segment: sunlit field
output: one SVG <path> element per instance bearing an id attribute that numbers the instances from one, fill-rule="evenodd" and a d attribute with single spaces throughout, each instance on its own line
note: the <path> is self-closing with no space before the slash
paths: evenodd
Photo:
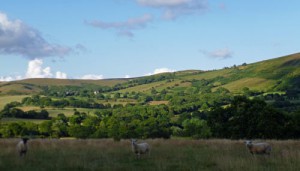
<path id="1" fill-rule="evenodd" d="M 116 142 L 110 139 L 81 140 L 71 139 L 31 139 L 28 143 L 29 150 L 26 156 L 22 158 L 17 155 L 16 146 L 18 139 L 0 139 L 0 171 L 26 170 L 36 171 L 47 170 L 51 171 L 58 170 L 132 170 L 178 170 L 182 171 L 195 170 L 244 170 L 283 171 L 295 171 L 300 169 L 300 141 L 294 141 L 290 140 L 286 141 L 266 141 L 272 144 L 273 150 L 270 156 L 252 155 L 250 154 L 242 141 L 220 140 L 196 140 L 174 139 L 168 140 L 158 139 L 144 140 L 150 144 L 151 148 L 150 156 L 147 155 L 137 159 L 131 150 L 131 144 L 129 140 L 123 140 Z"/>
<path id="2" fill-rule="evenodd" d="M 28 97 L 28 95 L 16 95 L 14 96 L 0 96 L 0 111 L 3 110 L 4 106 L 9 103 L 14 101 L 21 102 L 23 98 Z"/>

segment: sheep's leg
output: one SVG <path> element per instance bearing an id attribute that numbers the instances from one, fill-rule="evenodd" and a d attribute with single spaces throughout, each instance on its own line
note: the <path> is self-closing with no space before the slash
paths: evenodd
<path id="1" fill-rule="evenodd" d="M 140 153 L 138 153 L 138 159 L 140 159 Z"/>
<path id="2" fill-rule="evenodd" d="M 26 155 L 26 152 L 22 151 L 20 153 L 20 157 L 22 157 Z"/>

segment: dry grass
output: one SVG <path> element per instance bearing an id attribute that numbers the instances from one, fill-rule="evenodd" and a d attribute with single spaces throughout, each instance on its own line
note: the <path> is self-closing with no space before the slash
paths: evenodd
<path id="1" fill-rule="evenodd" d="M 28 141 L 29 151 L 25 158 L 21 158 L 17 155 L 15 147 L 17 143 L 18 139 L 0 139 L 0 170 L 52 170 L 121 170 L 125 171 L 128 170 L 222 170 L 226 171 L 237 170 L 273 170 L 283 170 L 287 171 L 292 170 L 296 170 L 300 168 L 300 142 L 291 140 L 287 141 L 269 141 L 272 145 L 274 150 L 270 156 L 252 156 L 247 150 L 243 141 L 220 140 L 195 140 L 176 139 L 167 140 L 157 139 L 145 140 L 151 145 L 151 152 L 150 156 L 144 156 L 140 159 L 136 159 L 135 155 L 131 151 L 131 145 L 129 140 L 123 140 L 119 142 L 115 142 L 109 139 L 82 140 L 66 139 L 51 139 L 36 139 Z"/>
<path id="2" fill-rule="evenodd" d="M 149 105 L 162 105 L 160 104 L 168 105 L 169 103 L 169 101 L 153 101 L 149 102 Z"/>

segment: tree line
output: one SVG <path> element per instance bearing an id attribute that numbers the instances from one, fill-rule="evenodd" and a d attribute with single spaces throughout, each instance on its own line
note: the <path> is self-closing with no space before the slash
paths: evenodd
<path id="1" fill-rule="evenodd" d="M 72 117 L 67 117 L 63 114 L 60 114 L 56 117 L 38 124 L 19 122 L 3 124 L 0 125 L 0 135 L 3 137 L 14 137 L 28 135 L 43 137 L 64 137 L 69 136 L 79 138 L 113 138 L 117 140 L 124 138 L 168 138 L 172 136 L 179 136 L 197 138 L 219 138 L 242 139 L 256 138 L 269 139 L 279 139 L 300 138 L 300 110 L 292 113 L 286 113 L 276 108 L 259 98 L 250 99 L 245 96 L 236 96 L 232 98 L 225 98 L 226 91 L 219 90 L 219 95 L 223 93 L 223 98 L 219 98 L 216 102 L 212 96 L 206 98 L 205 103 L 199 103 L 198 99 L 188 98 L 184 99 L 183 97 L 173 100 L 171 105 L 159 105 L 155 106 L 145 105 L 129 105 L 116 108 L 101 109 L 92 114 L 81 113 L 76 111 Z"/>

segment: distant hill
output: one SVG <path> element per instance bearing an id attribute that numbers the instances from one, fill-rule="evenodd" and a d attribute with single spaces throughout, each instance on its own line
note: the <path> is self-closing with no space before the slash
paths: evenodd
<path id="1" fill-rule="evenodd" d="M 57 79 L 30 79 L 8 82 L 0 82 L 0 94 L 31 94 L 40 92 L 44 86 L 76 86 L 83 87 L 87 85 L 102 86 L 109 86 L 107 87 L 120 86 L 116 91 L 123 92 L 149 92 L 154 88 L 158 90 L 167 89 L 165 88 L 178 90 L 187 88 L 191 86 L 192 82 L 204 80 L 210 80 L 210 84 L 213 84 L 214 88 L 223 87 L 233 92 L 238 92 L 247 87 L 252 90 L 268 92 L 277 91 L 284 91 L 289 89 L 298 90 L 300 89 L 300 53 L 290 55 L 249 64 L 235 65 L 218 70 L 207 71 L 193 70 L 180 71 L 173 73 L 166 73 L 150 76 L 126 79 L 114 79 L 92 80 Z"/>
<path id="2" fill-rule="evenodd" d="M 77 86 L 92 85 L 113 86 L 127 81 L 127 79 L 114 79 L 94 80 L 90 80 L 62 79 L 42 78 L 35 78 L 33 79 L 28 79 L 16 81 L 8 82 L 0 82 L 0 94 L 28 94 L 37 93 L 41 91 L 41 87 L 46 86 Z"/>

